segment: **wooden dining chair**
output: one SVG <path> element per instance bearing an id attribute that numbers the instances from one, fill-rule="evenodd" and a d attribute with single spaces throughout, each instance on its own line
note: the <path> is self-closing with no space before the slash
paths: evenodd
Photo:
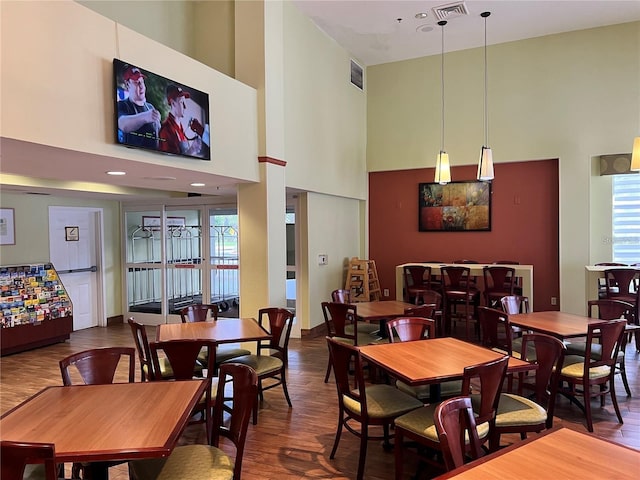
<path id="1" fill-rule="evenodd" d="M 351 302 L 351 291 L 346 289 L 337 289 L 332 291 L 331 296 L 333 302 L 339 303 L 350 304 Z M 376 324 L 363 321 L 357 321 L 358 325 L 358 331 L 361 333 L 371 334 L 375 334 L 379 331 L 380 327 Z M 346 325 L 346 331 L 351 333 L 353 332 L 353 328 L 351 324 Z"/>
<path id="2" fill-rule="evenodd" d="M 518 314 L 523 313 L 529 313 L 529 301 L 528 297 L 517 295 L 508 295 L 500 298 L 500 304 L 503 311 L 510 315 Z"/>
<path id="3" fill-rule="evenodd" d="M 63 385 L 68 386 L 80 383 L 88 385 L 97 385 L 112 384 L 116 379 L 116 374 L 121 370 L 121 376 L 129 383 L 135 382 L 135 349 L 130 347 L 105 347 L 82 351 L 70 355 L 60 360 L 59 364 Z M 86 463 L 73 462 L 71 474 L 72 478 L 81 478 L 81 473 L 86 468 Z M 106 462 L 107 467 L 117 465 L 124 462 Z"/>
<path id="4" fill-rule="evenodd" d="M 46 443 L 15 442 L 15 441 L 2 440 L 0 443 L 0 477 L 3 480 L 17 480 L 30 479 L 57 480 L 58 474 L 55 459 L 55 445 Z"/>
<path id="5" fill-rule="evenodd" d="M 597 318 L 601 320 L 613 320 L 622 318 L 626 319 L 628 324 L 633 324 L 635 319 L 634 311 L 636 307 L 633 304 L 619 300 L 603 299 L 588 301 L 588 316 L 591 318 Z M 625 348 L 629 337 L 625 334 L 623 337 L 617 356 L 615 366 L 616 373 L 620 373 L 627 396 L 631 397 L 631 392 L 626 373 L 625 356 Z M 584 356 L 586 349 L 586 341 L 571 341 L 567 346 L 567 355 L 573 355 Z M 592 346 L 592 358 L 597 359 L 601 357 L 601 346 L 597 344 Z M 597 309 L 597 315 L 593 313 Z"/>
<path id="6" fill-rule="evenodd" d="M 332 338 L 337 338 L 354 346 L 361 345 L 366 345 L 379 340 L 379 337 L 375 337 L 367 333 L 360 333 L 360 323 L 356 321 L 357 315 L 357 305 L 334 302 L 322 302 L 321 304 L 327 335 Z M 327 383 L 331 374 L 332 366 L 331 360 L 329 356 L 324 382 Z"/>
<path id="7" fill-rule="evenodd" d="M 466 339 L 471 339 L 470 331 L 470 327 L 476 318 L 476 310 L 479 305 L 480 293 L 471 278 L 470 273 L 470 268 L 462 266 L 446 266 L 441 268 L 443 279 L 444 317 L 446 331 L 450 332 L 452 328 L 455 324 L 454 320 L 458 318 L 465 320 Z M 462 312 L 458 311 L 461 306 Z"/>
<path id="8" fill-rule="evenodd" d="M 442 469 L 444 465 L 438 461 L 434 461 L 431 454 L 424 455 L 424 452 L 442 452 L 435 424 L 434 415 L 437 404 L 430 404 L 395 418 L 395 480 L 402 480 L 404 476 L 404 453 L 409 452 L 413 453 L 423 461 Z M 479 441 L 483 443 L 489 439 L 489 434 L 495 423 L 495 415 L 498 407 L 499 393 L 505 377 L 509 356 L 504 356 L 496 360 L 472 366 L 466 367 L 463 374 L 462 395 L 467 397 L 470 393 L 472 379 L 479 382 L 480 388 L 480 393 L 471 396 L 475 414 Z M 405 443 L 405 439 L 412 443 Z"/>
<path id="9" fill-rule="evenodd" d="M 217 304 L 192 304 L 181 309 L 180 313 L 182 323 L 205 322 L 209 320 L 218 322 L 219 308 Z M 216 350 L 216 359 L 217 363 L 216 368 L 221 363 L 227 360 L 245 355 L 251 354 L 250 350 L 231 345 L 217 345 Z M 201 352 L 198 360 L 203 365 L 207 364 L 206 349 Z"/>
<path id="10" fill-rule="evenodd" d="M 160 372 L 153 372 L 153 366 L 148 339 L 146 332 L 146 328 L 143 324 L 136 322 L 134 318 L 130 316 L 128 323 L 131 329 L 135 345 L 138 355 L 141 371 L 141 381 L 151 380 L 155 377 L 159 375 L 163 377 L 170 377 L 174 374 L 171 370 L 171 365 L 165 357 L 159 359 Z"/>
<path id="11" fill-rule="evenodd" d="M 591 397 L 600 397 L 602 407 L 604 407 L 606 394 L 610 394 L 616 415 L 620 424 L 623 423 L 615 392 L 615 365 L 620 346 L 623 341 L 624 331 L 627 321 L 623 319 L 595 323 L 588 325 L 586 348 L 583 356 L 569 355 L 565 357 L 559 379 L 561 383 L 560 392 L 583 410 L 586 418 L 588 431 L 593 432 L 593 424 L 591 412 Z M 594 355 L 596 345 L 599 346 L 600 355 Z M 581 397 L 583 402 L 578 401 Z"/>
<path id="12" fill-rule="evenodd" d="M 189 424 L 204 423 L 209 438 L 213 429 L 212 410 L 216 399 L 215 394 L 217 387 L 215 349 L 215 342 L 210 340 L 177 339 L 173 340 L 154 342 L 149 343 L 154 372 L 160 372 L 160 359 L 165 357 L 171 367 L 172 376 L 156 374 L 152 381 L 190 380 L 196 378 L 201 378 L 202 373 L 206 372 L 205 378 L 208 384 L 204 395 L 193 409 Z M 206 350 L 208 363 L 203 368 L 198 359 L 202 349 Z"/>
<path id="13" fill-rule="evenodd" d="M 446 400 L 437 405 L 434 414 L 434 423 L 441 449 L 443 459 L 446 470 L 450 471 L 463 465 L 466 460 L 473 460 L 481 457 L 485 454 L 481 447 L 478 435 L 475 417 L 472 406 L 472 402 L 470 397 L 459 396 Z"/>
<path id="14" fill-rule="evenodd" d="M 521 359 L 538 364 L 532 381 L 529 375 L 525 384 L 525 375 L 521 375 L 518 387 L 518 394 L 505 392 L 500 394 L 494 429 L 490 434 L 490 450 L 495 451 L 500 447 L 500 435 L 511 433 L 519 433 L 522 439 L 526 438 L 528 432 L 538 432 L 553 426 L 553 418 L 558 386 L 558 379 L 563 363 L 566 347 L 559 339 L 544 334 L 532 333 L 523 335 L 522 342 Z M 532 391 L 533 396 L 523 396 L 524 390 Z"/>
<path id="15" fill-rule="evenodd" d="M 292 409 L 292 405 L 288 391 L 286 377 L 286 369 L 288 362 L 288 345 L 295 314 L 284 308 L 270 307 L 261 309 L 258 313 L 258 320 L 260 325 L 267 329 L 272 337 L 267 341 L 258 341 L 256 354 L 245 355 L 233 358 L 224 362 L 232 362 L 247 365 L 254 369 L 257 373 L 258 379 L 258 398 L 261 404 L 264 400 L 264 391 L 281 386 L 288 405 Z M 254 403 L 253 418 L 253 425 L 257 424 L 258 410 L 258 400 Z"/>
<path id="16" fill-rule="evenodd" d="M 505 296 L 514 295 L 515 291 L 515 268 L 502 265 L 495 265 L 491 266 L 485 266 L 483 269 L 484 289 L 483 293 L 485 300 L 485 305 L 489 307 L 496 308 L 500 306 L 501 299 Z"/>
<path id="17" fill-rule="evenodd" d="M 419 305 L 415 307 L 409 307 L 405 310 L 405 314 L 409 314 L 423 317 L 432 318 L 436 321 L 436 334 L 442 337 L 445 333 L 443 314 L 443 298 L 441 293 L 432 289 L 433 290 L 428 290 L 420 294 L 420 298 L 418 301 Z M 419 310 L 420 307 L 425 305 L 433 308 L 432 314 L 427 315 Z"/>
<path id="18" fill-rule="evenodd" d="M 240 480 L 248 427 L 258 390 L 258 378 L 256 372 L 250 366 L 230 362 L 220 365 L 216 397 L 223 398 L 230 384 L 231 396 L 227 405 L 217 401 L 214 407 L 213 420 L 214 427 L 209 441 L 210 445 L 194 444 L 175 447 L 166 459 L 135 460 L 130 462 L 131 470 L 136 480 L 196 480 L 215 479 Z M 227 447 L 222 450 L 220 440 L 223 438 L 229 439 L 235 448 L 235 457 L 229 456 Z"/>
<path id="19" fill-rule="evenodd" d="M 413 303 L 418 304 L 421 294 L 426 291 L 432 289 L 431 284 L 431 267 L 423 265 L 406 265 L 403 267 L 404 283 L 404 299 L 406 303 Z"/>
<path id="20" fill-rule="evenodd" d="M 640 269 L 622 268 L 605 269 L 605 295 L 608 299 L 625 301 L 630 303 L 635 304 L 637 295 L 636 292 L 640 283 Z"/>
<path id="21" fill-rule="evenodd" d="M 334 443 L 329 459 L 335 458 L 343 428 L 360 438 L 357 479 L 362 480 L 364 474 L 368 440 L 383 440 L 386 449 L 390 449 L 390 426 L 395 418 L 416 408 L 422 407 L 422 403 L 413 397 L 402 392 L 390 385 L 384 384 L 371 384 L 365 383 L 361 356 L 357 347 L 343 342 L 336 338 L 326 337 L 337 386 L 338 398 L 338 423 Z M 370 427 L 379 427 L 383 429 L 382 436 L 370 433 Z M 360 429 L 353 427 L 354 423 L 360 424 Z"/>

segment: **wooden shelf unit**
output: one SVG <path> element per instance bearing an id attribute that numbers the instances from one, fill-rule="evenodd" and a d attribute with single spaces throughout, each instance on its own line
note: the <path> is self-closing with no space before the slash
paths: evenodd
<path id="1" fill-rule="evenodd" d="M 352 302 L 362 302 L 377 301 L 381 299 L 381 291 L 376 266 L 374 260 L 365 260 L 354 257 L 350 260 L 347 272 L 345 289 L 350 290 L 350 297 Z"/>

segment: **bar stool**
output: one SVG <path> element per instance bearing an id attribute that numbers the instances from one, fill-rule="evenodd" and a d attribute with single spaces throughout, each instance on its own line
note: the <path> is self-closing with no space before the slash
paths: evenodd
<path id="1" fill-rule="evenodd" d="M 444 313 L 445 323 L 445 329 L 447 333 L 451 333 L 451 328 L 453 324 L 453 319 L 459 317 L 464 319 L 466 324 L 466 338 L 470 339 L 469 329 L 471 321 L 477 319 L 476 310 L 479 305 L 480 293 L 470 280 L 470 268 L 461 266 L 446 266 L 441 268 L 443 280 Z M 476 332 L 479 336 L 479 326 L 476 321 Z M 458 307 L 463 307 L 464 311 L 462 314 L 458 311 Z"/>
<path id="2" fill-rule="evenodd" d="M 419 298 L 427 291 L 431 290 L 431 267 L 422 265 L 408 265 L 403 267 L 404 275 L 404 298 L 406 303 L 413 303 L 418 304 Z"/>

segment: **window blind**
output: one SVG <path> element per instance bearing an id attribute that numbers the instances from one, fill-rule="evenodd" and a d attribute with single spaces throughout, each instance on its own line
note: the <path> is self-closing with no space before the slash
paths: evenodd
<path id="1" fill-rule="evenodd" d="M 629 174 L 627 175 L 614 175 L 613 181 L 613 261 L 628 264 L 640 263 L 640 174 Z"/>

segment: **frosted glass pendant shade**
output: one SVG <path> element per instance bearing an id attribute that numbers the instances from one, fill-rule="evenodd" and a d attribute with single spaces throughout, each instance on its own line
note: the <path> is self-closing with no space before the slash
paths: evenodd
<path id="1" fill-rule="evenodd" d="M 640 136 L 634 138 L 634 140 L 631 161 L 631 165 L 630 169 L 633 171 L 640 171 Z"/>
<path id="2" fill-rule="evenodd" d="M 451 175 L 450 171 L 449 158 L 447 153 L 441 150 L 438 155 L 436 160 L 436 164 L 435 177 L 434 182 L 444 185 L 451 181 Z"/>
<path id="3" fill-rule="evenodd" d="M 489 181 L 494 179 L 494 169 L 492 155 L 492 151 L 490 147 L 482 146 L 481 153 L 478 165 L 477 176 L 478 181 Z"/>

